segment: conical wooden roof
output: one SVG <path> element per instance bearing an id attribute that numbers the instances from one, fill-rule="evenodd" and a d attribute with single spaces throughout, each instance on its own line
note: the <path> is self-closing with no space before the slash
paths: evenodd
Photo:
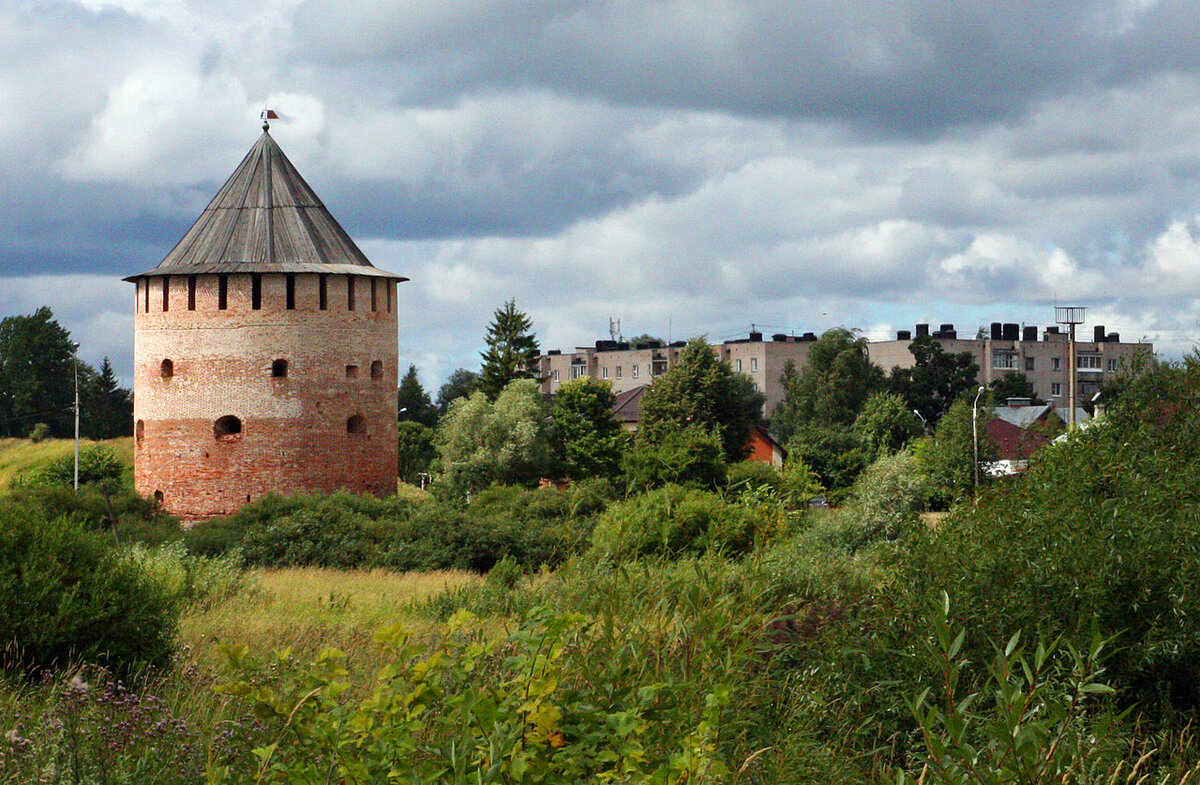
<path id="1" fill-rule="evenodd" d="M 330 213 L 270 135 L 265 123 L 263 133 L 191 228 L 157 267 L 126 279 L 131 280 L 150 275 L 212 273 L 256 273 L 307 272 L 349 274 L 407 280 L 401 276 L 375 268 Z"/>

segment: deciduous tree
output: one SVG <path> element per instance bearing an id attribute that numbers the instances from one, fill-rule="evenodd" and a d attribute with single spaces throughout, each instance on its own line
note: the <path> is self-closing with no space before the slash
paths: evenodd
<path id="1" fill-rule="evenodd" d="M 802 426 L 829 426 L 848 427 L 853 423 L 866 400 L 884 385 L 883 371 L 869 359 L 866 339 L 843 328 L 834 328 L 824 333 L 810 348 L 804 368 L 798 372 L 789 362 L 781 379 L 784 389 L 784 397 L 773 412 L 771 425 L 785 442 Z"/>
<path id="2" fill-rule="evenodd" d="M 891 387 L 893 391 L 903 396 L 908 406 L 918 410 L 931 426 L 937 423 L 959 396 L 976 385 L 979 369 L 969 352 L 947 353 L 938 341 L 929 336 L 921 336 L 912 341 L 909 348 L 916 362 L 912 368 L 893 368 L 891 375 Z"/>
<path id="3" fill-rule="evenodd" d="M 630 439 L 613 417 L 614 396 L 609 383 L 584 377 L 562 385 L 554 398 L 553 415 L 555 452 L 568 476 L 573 479 L 597 476 L 612 476 L 618 473 L 622 456 L 628 447 Z"/>
<path id="4" fill-rule="evenodd" d="M 30 316 L 9 316 L 0 321 L 0 431 L 6 436 L 25 436 L 38 421 L 48 424 L 53 436 L 64 437 L 73 433 L 74 374 L 73 363 L 74 349 L 69 332 L 58 324 L 49 308 L 43 306 Z"/>

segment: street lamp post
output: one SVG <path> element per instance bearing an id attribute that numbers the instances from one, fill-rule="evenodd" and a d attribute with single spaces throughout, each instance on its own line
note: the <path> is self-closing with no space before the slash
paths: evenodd
<path id="1" fill-rule="evenodd" d="M 981 395 L 985 391 L 985 386 L 980 386 L 974 399 L 972 411 L 973 449 L 974 479 L 974 486 L 977 493 L 979 482 L 979 447 L 977 422 L 978 408 L 978 402 Z"/>
<path id="2" fill-rule="evenodd" d="M 79 343 L 72 343 L 73 353 L 74 399 L 74 491 L 78 492 L 79 484 L 80 444 L 80 403 L 78 369 L 79 364 L 78 355 Z"/>

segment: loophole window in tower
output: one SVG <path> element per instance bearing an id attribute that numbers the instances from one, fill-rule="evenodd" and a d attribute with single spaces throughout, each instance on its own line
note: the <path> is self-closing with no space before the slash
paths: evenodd
<path id="1" fill-rule="evenodd" d="M 271 371 L 271 376 L 274 378 L 286 378 L 288 375 L 288 360 L 284 359 L 277 359 L 272 362 Z"/>
<path id="2" fill-rule="evenodd" d="M 242 431 L 242 422 L 238 417 L 231 415 L 227 415 L 219 418 L 214 422 L 214 436 L 217 441 L 232 441 L 237 439 L 240 435 Z"/>
<path id="3" fill-rule="evenodd" d="M 135 425 L 135 443 L 140 446 L 144 439 L 145 425 L 144 420 L 138 419 Z"/>
<path id="4" fill-rule="evenodd" d="M 365 421 L 363 416 L 355 414 L 346 420 L 346 429 L 349 434 L 362 434 L 366 433 Z"/>
<path id="5" fill-rule="evenodd" d="M 377 380 L 383 378 L 383 365 L 381 361 L 377 360 L 371 363 L 370 370 L 370 378 Z"/>
<path id="6" fill-rule="evenodd" d="M 162 380 L 170 380 L 174 374 L 173 361 L 169 359 L 165 359 L 161 361 L 160 370 Z"/>
<path id="7" fill-rule="evenodd" d="M 358 376 L 359 366 L 354 364 L 347 364 L 345 367 L 346 378 L 357 378 Z"/>

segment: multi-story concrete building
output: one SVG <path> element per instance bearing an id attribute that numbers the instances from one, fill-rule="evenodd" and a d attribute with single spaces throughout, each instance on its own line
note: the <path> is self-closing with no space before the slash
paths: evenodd
<path id="1" fill-rule="evenodd" d="M 897 366 L 905 368 L 912 367 L 916 362 L 909 348 L 913 339 L 925 335 L 932 337 L 949 353 L 969 352 L 979 368 L 978 383 L 987 385 L 1011 372 L 1023 374 L 1031 384 L 1036 395 L 1060 408 L 1066 407 L 1069 397 L 1069 336 L 1054 325 L 1039 331 L 1038 326 L 994 322 L 983 335 L 960 339 L 952 324 L 941 324 L 939 330 L 931 332 L 929 324 L 916 324 L 915 333 L 904 330 L 898 331 L 896 340 L 869 343 L 871 360 L 888 371 Z M 1091 341 L 1076 340 L 1077 372 L 1076 401 L 1084 404 L 1098 392 L 1101 384 L 1121 370 L 1123 359 L 1139 352 L 1153 353 L 1153 344 L 1140 342 L 1122 342 L 1118 333 L 1108 333 L 1102 324 L 1093 328 Z"/>
<path id="2" fill-rule="evenodd" d="M 927 335 L 935 339 L 947 353 L 970 353 L 979 367 L 979 383 L 988 384 L 1009 372 L 1024 373 L 1038 396 L 1063 408 L 1067 405 L 1069 386 L 1068 335 L 1052 325 L 1039 333 L 1039 327 L 994 323 L 984 336 L 959 337 L 952 324 L 941 324 L 939 330 L 931 332 L 927 324 L 917 324 L 915 331 L 900 330 L 895 340 L 871 342 L 868 346 L 871 359 L 889 373 L 893 367 L 912 367 L 916 362 L 909 348 L 913 338 Z M 543 378 L 543 392 L 553 395 L 561 383 L 586 376 L 609 381 L 617 394 L 651 383 L 656 376 L 665 372 L 676 360 L 686 342 L 631 344 L 602 339 L 591 346 L 577 347 L 571 354 L 553 350 L 539 358 L 538 372 Z M 751 332 L 748 338 L 714 345 L 716 356 L 729 362 L 734 371 L 748 375 L 766 398 L 764 410 L 768 417 L 785 394 L 780 380 L 786 363 L 792 361 L 798 370 L 804 366 L 810 346 L 818 338 L 813 332 L 797 336 L 775 334 L 767 341 L 761 332 Z M 1120 370 L 1123 358 L 1140 351 L 1153 352 L 1152 343 L 1121 343 L 1118 333 L 1106 333 L 1103 326 L 1095 326 L 1091 341 L 1076 341 L 1078 402 L 1083 404 L 1097 392 L 1101 383 Z"/>

